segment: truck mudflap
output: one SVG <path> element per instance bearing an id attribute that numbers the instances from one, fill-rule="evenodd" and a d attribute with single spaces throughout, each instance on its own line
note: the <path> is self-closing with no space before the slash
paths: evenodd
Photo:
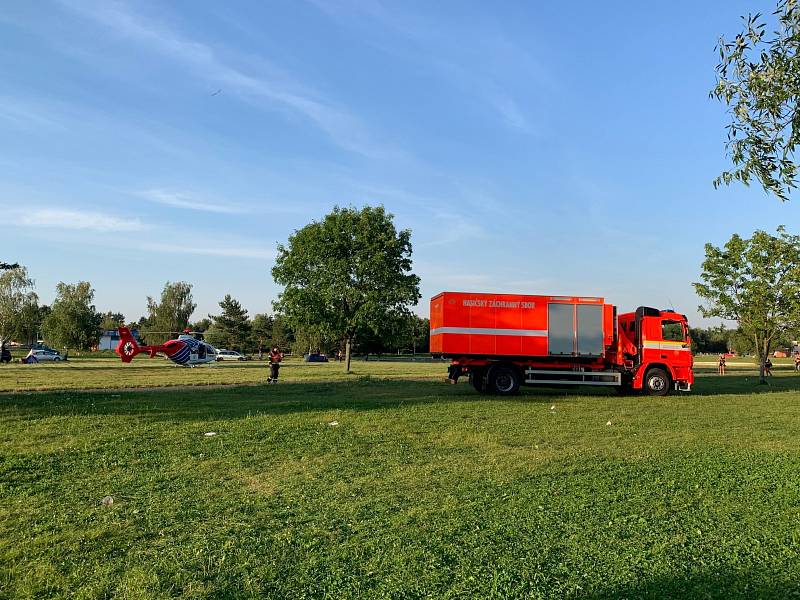
<path id="1" fill-rule="evenodd" d="M 691 390 L 691 383 L 687 381 L 676 381 L 675 383 L 675 387 L 676 391 L 683 392 L 690 392 Z"/>
<path id="2" fill-rule="evenodd" d="M 462 367 L 456 364 L 451 364 L 448 368 L 448 376 L 445 382 L 452 384 L 457 384 L 459 377 L 463 374 Z"/>

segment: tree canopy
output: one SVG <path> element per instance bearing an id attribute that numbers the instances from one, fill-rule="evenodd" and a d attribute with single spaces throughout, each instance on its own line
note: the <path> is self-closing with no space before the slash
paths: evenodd
<path id="1" fill-rule="evenodd" d="M 290 236 L 287 245 L 279 244 L 277 259 L 272 271 L 275 281 L 285 287 L 275 304 L 276 310 L 285 316 L 294 329 L 313 328 L 345 343 L 346 367 L 349 371 L 352 341 L 362 332 L 381 333 L 408 316 L 409 308 L 419 300 L 419 278 L 412 273 L 410 230 L 396 231 L 392 217 L 382 206 L 359 209 L 337 207 L 320 221 L 312 222 Z"/>
<path id="2" fill-rule="evenodd" d="M 275 317 L 272 317 L 272 325 L 270 341 L 269 343 L 270 347 L 277 346 L 283 349 L 287 348 L 295 341 L 294 332 L 288 323 L 286 318 L 280 315 L 276 315 Z"/>
<path id="3" fill-rule="evenodd" d="M 103 330 L 113 330 L 125 325 L 125 316 L 121 313 L 115 313 L 111 311 L 106 312 L 101 314 L 101 321 L 100 328 Z"/>
<path id="4" fill-rule="evenodd" d="M 747 185 L 754 179 L 760 182 L 764 190 L 785 201 L 796 186 L 797 167 L 794 154 L 800 135 L 800 56 L 797 51 L 800 44 L 800 9 L 797 0 L 779 0 L 775 13 L 777 26 L 774 32 L 768 33 L 766 20 L 759 14 L 743 17 L 743 29 L 732 40 L 720 39 L 717 47 L 720 61 L 716 68 L 717 82 L 710 95 L 724 102 L 729 108 L 730 122 L 727 126 L 727 138 L 726 147 L 734 168 L 721 174 L 714 182 L 715 186 L 739 181 Z"/>
<path id="5" fill-rule="evenodd" d="M 776 341 L 800 326 L 800 237 L 787 234 L 783 227 L 779 227 L 775 236 L 763 231 L 756 231 L 749 240 L 734 234 L 722 249 L 706 243 L 701 277 L 703 282 L 694 284 L 697 293 L 708 304 L 698 307 L 704 316 L 738 321 L 741 333 L 751 339 L 760 361 L 761 379 L 764 380 L 764 363 Z"/>
<path id="6" fill-rule="evenodd" d="M 148 295 L 147 300 L 148 316 L 146 320 L 147 330 L 154 333 L 147 333 L 147 342 L 153 344 L 161 343 L 187 328 L 191 317 L 196 307 L 192 294 L 192 285 L 185 282 L 178 282 L 172 283 L 166 282 L 158 302 Z"/>
<path id="7" fill-rule="evenodd" d="M 265 314 L 255 314 L 251 321 L 251 336 L 250 347 L 257 351 L 263 352 L 271 342 L 273 334 L 274 324 L 274 320 L 272 316 Z"/>
<path id="8" fill-rule="evenodd" d="M 34 283 L 24 267 L 17 267 L 5 270 L 0 270 L 0 344 L 4 343 L 19 333 L 20 320 L 24 317 L 24 312 L 32 310 L 32 307 L 38 306 L 38 297 L 33 289 Z"/>
<path id="9" fill-rule="evenodd" d="M 61 282 L 56 286 L 56 298 L 51 307 L 50 312 L 45 319 L 42 328 L 44 339 L 55 347 L 60 347 L 82 349 L 89 349 L 97 344 L 99 333 L 99 328 L 102 318 L 93 305 L 94 291 L 89 282 L 82 281 L 75 284 L 68 284 Z"/>
<path id="10" fill-rule="evenodd" d="M 690 328 L 690 335 L 692 343 L 692 350 L 696 353 L 724 353 L 733 349 L 732 338 L 736 330 L 727 328 L 724 323 L 718 326 L 705 328 Z M 742 349 L 736 348 L 737 352 Z"/>
<path id="11" fill-rule="evenodd" d="M 50 307 L 46 305 L 38 305 L 34 300 L 25 304 L 17 319 L 13 336 L 16 341 L 26 344 L 33 344 L 37 342 L 45 319 L 50 313 Z"/>
<path id="12" fill-rule="evenodd" d="M 211 326 L 206 333 L 205 339 L 215 346 L 238 351 L 245 351 L 249 340 L 251 329 L 247 310 L 243 308 L 239 301 L 233 298 L 229 293 L 219 303 L 222 312 L 218 315 L 208 315 L 212 322 Z"/>

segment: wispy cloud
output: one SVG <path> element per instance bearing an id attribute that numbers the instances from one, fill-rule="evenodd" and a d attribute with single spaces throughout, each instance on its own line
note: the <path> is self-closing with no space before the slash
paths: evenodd
<path id="1" fill-rule="evenodd" d="M 147 227 L 138 219 L 126 219 L 105 214 L 100 212 L 69 210 L 54 208 L 35 208 L 13 209 L 4 208 L 0 215 L 0 223 L 22 227 L 37 228 L 48 228 L 78 230 L 87 230 L 109 232 L 121 232 L 142 231 Z"/>
<path id="2" fill-rule="evenodd" d="M 5 96 L 0 96 L 0 122 L 4 122 L 16 127 L 22 127 L 26 129 L 32 128 L 63 129 L 63 126 L 44 111 L 36 109 L 29 104 L 21 102 L 17 99 Z"/>
<path id="3" fill-rule="evenodd" d="M 433 69 L 471 97 L 487 106 L 510 128 L 523 133 L 534 133 L 535 129 L 521 102 L 516 99 L 515 92 L 519 92 L 521 82 L 535 84 L 537 88 L 553 89 L 553 80 L 543 67 L 502 32 L 493 30 L 490 24 L 482 23 L 478 27 L 452 23 L 444 30 L 436 20 L 403 10 L 401 5 L 386 4 L 378 1 L 352 0 L 308 0 L 316 7 L 334 21 L 346 27 L 360 27 L 382 51 L 405 56 L 412 55 L 427 68 Z"/>
<path id="4" fill-rule="evenodd" d="M 426 286 L 439 290 L 447 289 L 454 290 L 487 291 L 492 291 L 495 279 L 490 275 L 482 273 L 463 273 L 443 271 L 437 268 L 431 269 L 427 269 L 418 265 L 416 270 L 417 274 L 421 276 Z"/>
<path id="5" fill-rule="evenodd" d="M 434 230 L 436 236 L 425 237 L 416 245 L 421 248 L 447 245 L 465 241 L 478 241 L 488 239 L 488 234 L 484 227 L 469 218 L 457 213 L 447 212 L 436 212 L 434 218 L 438 222 L 438 226 Z"/>
<path id="6" fill-rule="evenodd" d="M 354 181 L 350 184 L 364 195 L 364 199 L 384 201 L 391 205 L 401 205 L 404 209 L 415 207 L 406 214 L 419 217 L 421 212 L 425 214 L 424 222 L 414 228 L 415 246 L 421 248 L 448 245 L 463 241 L 484 240 L 488 238 L 487 231 L 478 218 L 475 211 L 470 211 L 468 216 L 453 211 L 443 210 L 441 206 L 447 206 L 447 202 L 437 197 L 420 195 L 401 189 L 366 184 Z"/>
<path id="7" fill-rule="evenodd" d="M 273 69 L 268 73 L 251 74 L 223 59 L 212 46 L 183 36 L 164 25 L 156 26 L 152 21 L 143 19 L 122 4 L 89 1 L 61 0 L 64 5 L 83 16 L 96 20 L 120 35 L 191 69 L 195 76 L 201 78 L 231 94 L 238 94 L 241 98 L 274 109 L 283 109 L 302 116 L 322 131 L 341 148 L 370 157 L 393 158 L 405 154 L 375 140 L 359 118 L 323 99 L 315 92 Z"/>
<path id="8" fill-rule="evenodd" d="M 231 244 L 226 245 L 222 244 L 215 245 L 207 244 L 203 246 L 195 246 L 191 244 L 181 245 L 177 245 L 154 242 L 146 242 L 139 245 L 140 249 L 153 252 L 157 252 L 170 254 L 174 253 L 195 255 L 202 256 L 219 257 L 242 258 L 264 260 L 274 260 L 276 251 L 263 248 L 251 247 L 242 247 Z"/>
<path id="9" fill-rule="evenodd" d="M 195 200 L 185 194 L 159 189 L 154 189 L 138 193 L 137 195 L 151 202 L 172 207 L 196 211 L 230 214 L 239 214 L 248 212 L 243 208 L 223 203 L 209 203 Z"/>
<path id="10" fill-rule="evenodd" d="M 509 96 L 498 93 L 488 95 L 489 101 L 508 126 L 519 131 L 528 133 L 532 131 L 530 122 L 516 101 Z"/>

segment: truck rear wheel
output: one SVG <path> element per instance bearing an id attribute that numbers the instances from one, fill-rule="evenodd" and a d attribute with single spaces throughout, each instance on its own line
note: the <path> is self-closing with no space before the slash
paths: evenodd
<path id="1" fill-rule="evenodd" d="M 515 395 L 519 391 L 521 380 L 518 370 L 510 366 L 496 366 L 491 368 L 488 374 L 488 389 L 490 393 L 503 396 Z"/>
<path id="2" fill-rule="evenodd" d="M 648 395 L 655 396 L 667 396 L 670 392 L 670 377 L 662 368 L 651 368 L 646 373 L 644 381 L 644 389 Z"/>
<path id="3" fill-rule="evenodd" d="M 469 382 L 477 392 L 482 393 L 486 392 L 485 382 L 484 371 L 483 369 L 471 369 L 469 375 Z"/>

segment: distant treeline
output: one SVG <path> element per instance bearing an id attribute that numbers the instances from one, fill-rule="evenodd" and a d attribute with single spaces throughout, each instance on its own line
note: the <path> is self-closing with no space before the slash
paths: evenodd
<path id="1" fill-rule="evenodd" d="M 740 328 L 728 328 L 723 324 L 715 327 L 701 328 L 690 328 L 690 334 L 692 342 L 692 350 L 696 353 L 712 353 L 716 354 L 730 352 L 735 352 L 739 354 L 751 354 L 755 352 L 755 341 L 748 336 L 744 335 Z M 783 349 L 788 350 L 792 348 L 793 339 L 778 339 L 772 348 L 778 350 Z"/>
<path id="2" fill-rule="evenodd" d="M 314 328 L 292 328 L 281 314 L 258 313 L 251 317 L 238 301 L 229 294 L 220 301 L 218 313 L 191 322 L 196 306 L 193 299 L 191 284 L 184 282 L 166 282 L 159 298 L 147 297 L 147 314 L 136 320 L 129 320 L 119 311 L 98 312 L 93 303 L 95 291 L 89 282 L 58 283 L 53 305 L 40 305 L 31 280 L 24 267 L 15 267 L 0 275 L 0 343 L 15 341 L 24 344 L 33 344 L 40 340 L 58 349 L 90 350 L 96 348 L 103 332 L 125 326 L 138 330 L 142 341 L 149 344 L 159 344 L 188 330 L 217 347 L 253 355 L 277 345 L 285 351 L 297 353 L 320 352 L 332 355 L 343 349 L 343 341 Z M 363 335 L 355 340 L 354 349 L 360 353 L 428 353 L 429 321 L 416 315 L 410 315 L 381 336 Z"/>

